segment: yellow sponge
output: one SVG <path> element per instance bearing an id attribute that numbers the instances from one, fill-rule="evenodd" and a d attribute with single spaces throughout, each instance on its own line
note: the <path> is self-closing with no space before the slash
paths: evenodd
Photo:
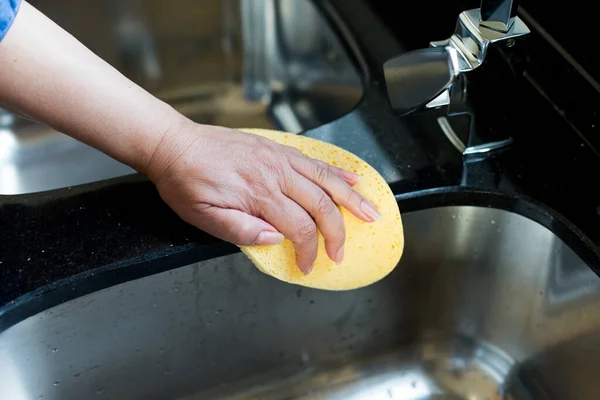
<path id="1" fill-rule="evenodd" d="M 323 238 L 319 232 L 318 255 L 311 273 L 305 276 L 297 267 L 295 253 L 292 242 L 286 239 L 282 244 L 266 246 L 240 246 L 241 250 L 254 264 L 261 271 L 282 281 L 307 287 L 328 290 L 348 290 L 366 286 L 380 280 L 391 272 L 399 262 L 404 249 L 404 239 L 402 222 L 397 203 L 388 185 L 380 174 L 364 161 L 349 152 L 334 145 L 304 136 L 263 129 L 240 129 L 245 132 L 260 135 L 281 144 L 296 148 L 307 156 L 361 175 L 362 179 L 354 186 L 355 190 L 374 204 L 383 216 L 379 221 L 368 223 L 357 218 L 344 208 L 339 206 L 345 224 L 346 236 L 344 261 L 338 265 L 327 256 Z"/>

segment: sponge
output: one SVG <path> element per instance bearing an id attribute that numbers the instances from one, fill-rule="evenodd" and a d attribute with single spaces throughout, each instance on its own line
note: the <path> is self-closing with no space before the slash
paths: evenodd
<path id="1" fill-rule="evenodd" d="M 317 289 L 336 291 L 349 290 L 367 286 L 380 280 L 390 273 L 398 263 L 402 255 L 404 246 L 403 228 L 399 209 L 391 189 L 381 175 L 371 166 L 355 155 L 334 145 L 304 136 L 266 129 L 239 129 L 245 132 L 262 136 L 281 144 L 296 148 L 307 156 L 360 175 L 361 179 L 353 188 L 374 204 L 382 215 L 381 219 L 375 222 L 365 222 L 357 218 L 343 207 L 339 206 L 346 231 L 345 254 L 343 262 L 338 265 L 327 256 L 322 235 L 319 233 L 318 254 L 311 273 L 305 276 L 297 266 L 293 243 L 286 238 L 282 244 L 259 246 L 239 246 L 242 251 L 260 271 L 284 282 Z"/>

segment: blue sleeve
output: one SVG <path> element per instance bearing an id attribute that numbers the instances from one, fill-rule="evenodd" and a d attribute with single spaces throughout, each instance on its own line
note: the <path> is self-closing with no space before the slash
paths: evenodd
<path id="1" fill-rule="evenodd" d="M 10 28 L 14 20 L 22 0 L 0 0 L 0 40 L 1 42 Z"/>

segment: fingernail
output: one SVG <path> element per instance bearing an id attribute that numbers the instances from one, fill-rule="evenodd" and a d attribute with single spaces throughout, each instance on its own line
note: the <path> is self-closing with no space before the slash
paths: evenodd
<path id="1" fill-rule="evenodd" d="M 313 265 L 312 264 L 308 266 L 304 272 L 303 270 L 305 276 L 306 275 L 307 275 L 311 273 L 313 269 Z"/>
<path id="2" fill-rule="evenodd" d="M 281 233 L 277 232 L 269 231 L 262 231 L 258 236 L 256 245 L 274 245 L 282 243 L 284 241 L 284 237 Z"/>
<path id="3" fill-rule="evenodd" d="M 382 216 L 379 212 L 375 207 L 375 206 L 368 202 L 363 200 L 361 203 L 361 209 L 366 216 L 374 222 L 375 221 L 379 220 Z"/>
<path id="4" fill-rule="evenodd" d="M 359 182 L 361 178 L 361 176 L 350 172 L 348 171 L 343 170 L 342 173 L 343 175 L 345 180 L 352 184 L 355 184 Z"/>
<path id="5" fill-rule="evenodd" d="M 298 269 L 305 275 L 308 275 L 313 269 L 313 263 L 302 265 L 301 260 L 301 258 L 297 252 L 296 253 L 296 261 Z"/>
<path id="6" fill-rule="evenodd" d="M 344 247 L 342 246 L 338 251 L 336 255 L 336 260 L 335 260 L 338 265 L 342 263 L 344 256 Z"/>

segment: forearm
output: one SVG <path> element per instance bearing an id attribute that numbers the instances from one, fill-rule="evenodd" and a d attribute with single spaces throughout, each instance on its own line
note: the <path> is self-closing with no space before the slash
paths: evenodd
<path id="1" fill-rule="evenodd" d="M 73 37 L 27 3 L 23 2 L 12 26 L 0 44 L 0 101 L 5 108 L 19 112 L 48 125 L 61 132 L 69 135 L 143 172 L 154 150 L 165 133 L 179 128 L 184 119 L 179 113 L 135 84 L 89 50 Z"/>

